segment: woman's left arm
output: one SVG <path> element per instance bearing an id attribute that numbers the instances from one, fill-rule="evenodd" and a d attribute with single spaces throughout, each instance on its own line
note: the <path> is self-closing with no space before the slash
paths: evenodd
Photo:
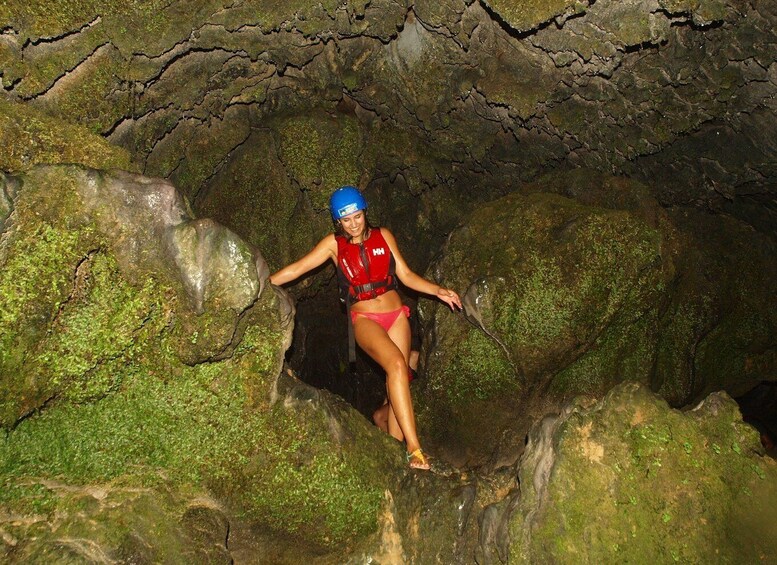
<path id="1" fill-rule="evenodd" d="M 452 309 L 462 309 L 461 301 L 457 293 L 450 289 L 444 288 L 418 275 L 410 269 L 400 252 L 395 238 L 391 232 L 384 228 L 380 228 L 381 232 L 389 247 L 394 257 L 396 268 L 396 273 L 398 277 L 404 285 L 416 291 L 436 297 L 447 304 Z"/>

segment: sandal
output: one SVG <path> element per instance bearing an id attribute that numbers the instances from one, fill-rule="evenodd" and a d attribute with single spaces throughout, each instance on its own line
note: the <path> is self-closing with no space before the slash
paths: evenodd
<path id="1" fill-rule="evenodd" d="M 420 447 L 411 453 L 407 454 L 407 458 L 409 463 L 410 468 L 420 470 L 430 470 L 430 465 L 429 461 L 427 457 L 423 452 Z"/>

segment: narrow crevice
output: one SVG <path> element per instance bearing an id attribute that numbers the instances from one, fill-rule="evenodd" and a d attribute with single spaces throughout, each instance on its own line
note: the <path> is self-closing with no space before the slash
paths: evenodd
<path id="1" fill-rule="evenodd" d="M 51 44 L 58 43 L 71 37 L 76 36 L 100 23 L 102 19 L 101 15 L 96 15 L 96 17 L 91 21 L 74 30 L 68 31 L 56 36 L 40 36 L 34 39 L 29 40 L 28 45 L 32 46 L 36 46 L 49 43 Z"/>
<path id="2" fill-rule="evenodd" d="M 71 80 L 74 80 L 83 72 L 87 65 L 100 55 L 98 54 L 103 50 L 107 48 L 111 45 L 108 41 L 95 47 L 95 49 L 74 66 L 66 70 L 49 84 L 36 94 L 20 97 L 25 101 L 35 101 L 54 93 L 64 84 Z"/>
<path id="3" fill-rule="evenodd" d="M 61 302 L 51 321 L 51 328 L 56 328 L 61 315 L 70 303 L 81 298 L 84 287 L 87 285 L 87 280 L 90 274 L 90 264 L 95 255 L 100 252 L 100 248 L 91 248 L 78 262 L 74 270 L 71 289 L 66 299 Z"/>

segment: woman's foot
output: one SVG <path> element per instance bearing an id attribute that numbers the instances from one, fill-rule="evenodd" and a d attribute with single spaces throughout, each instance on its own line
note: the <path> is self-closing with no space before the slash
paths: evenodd
<path id="1" fill-rule="evenodd" d="M 409 462 L 409 466 L 413 469 L 424 470 L 430 470 L 430 464 L 427 456 L 423 452 L 421 448 L 419 448 L 414 451 L 408 454 L 407 457 Z"/>

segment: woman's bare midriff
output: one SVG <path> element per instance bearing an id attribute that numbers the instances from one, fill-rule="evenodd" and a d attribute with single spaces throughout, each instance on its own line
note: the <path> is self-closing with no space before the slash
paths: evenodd
<path id="1" fill-rule="evenodd" d="M 373 299 L 359 301 L 352 304 L 351 311 L 356 312 L 365 312 L 380 313 L 391 312 L 400 309 L 403 305 L 400 296 L 394 289 Z"/>

